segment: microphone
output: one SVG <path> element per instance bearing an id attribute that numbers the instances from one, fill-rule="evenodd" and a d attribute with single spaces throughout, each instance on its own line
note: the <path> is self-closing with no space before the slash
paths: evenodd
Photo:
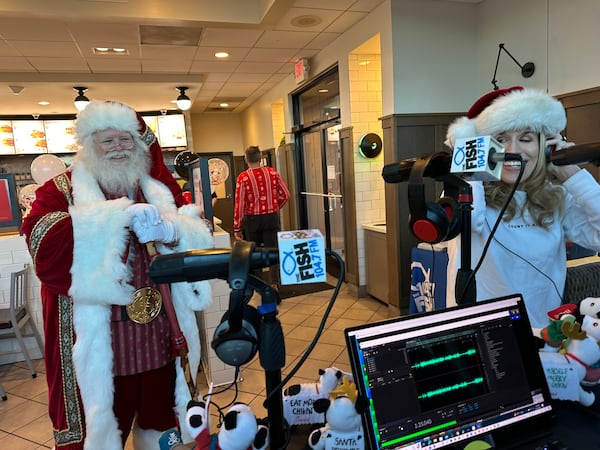
<path id="1" fill-rule="evenodd" d="M 326 282 L 327 276 L 326 267 L 325 242 L 322 233 L 316 229 L 278 232 L 278 248 L 257 248 L 249 241 L 235 241 L 232 248 L 198 249 L 153 257 L 147 274 L 157 283 L 187 282 L 208 280 L 217 278 L 227 280 L 231 287 L 236 289 L 245 282 L 250 271 L 280 264 L 280 276 L 282 284 L 296 284 Z"/>
<path id="2" fill-rule="evenodd" d="M 148 274 L 155 283 L 189 282 L 207 280 L 216 278 L 228 280 L 232 248 L 215 248 L 213 249 L 198 249 L 157 256 L 151 261 Z M 257 269 L 271 266 L 279 262 L 279 254 L 277 248 L 254 248 L 250 255 L 249 270 Z"/>
<path id="3" fill-rule="evenodd" d="M 382 170 L 382 177 L 386 183 L 398 183 L 408 181 L 410 176 L 411 170 L 417 159 L 417 158 L 404 159 L 398 163 L 393 163 L 385 165 Z M 436 157 L 431 159 L 428 165 L 425 169 L 423 175 L 425 177 L 437 178 L 450 173 L 451 155 L 445 152 L 439 152 Z"/>
<path id="4" fill-rule="evenodd" d="M 600 145 L 599 141 L 594 143 L 578 144 L 564 149 L 556 150 L 553 146 L 546 149 L 546 157 L 547 161 L 552 163 L 557 166 L 576 164 L 592 163 L 600 167 Z"/>
<path id="5" fill-rule="evenodd" d="M 506 153 L 502 145 L 491 136 L 477 136 L 475 137 L 457 139 L 455 144 L 450 171 L 452 173 L 458 174 L 463 178 L 470 181 L 496 181 L 501 179 L 502 169 L 502 161 L 522 161 L 521 156 L 514 154 Z"/>

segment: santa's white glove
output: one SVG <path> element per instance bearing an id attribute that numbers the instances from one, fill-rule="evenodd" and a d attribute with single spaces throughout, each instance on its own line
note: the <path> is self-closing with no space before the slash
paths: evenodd
<path id="1" fill-rule="evenodd" d="M 132 229 L 141 243 L 145 243 L 153 241 L 161 242 L 169 244 L 177 241 L 177 234 L 176 229 L 173 223 L 163 218 L 160 214 L 157 208 L 153 205 L 145 203 L 139 203 L 129 206 L 126 211 L 132 215 L 131 223 Z"/>
<path id="2" fill-rule="evenodd" d="M 148 225 L 157 224 L 162 221 L 162 217 L 156 206 L 148 203 L 137 203 L 130 206 L 125 211 L 131 215 L 132 221 L 135 220 L 141 223 Z"/>

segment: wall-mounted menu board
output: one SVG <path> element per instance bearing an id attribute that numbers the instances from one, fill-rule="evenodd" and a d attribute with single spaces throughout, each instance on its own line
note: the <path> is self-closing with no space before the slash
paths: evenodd
<path id="1" fill-rule="evenodd" d="M 0 155 L 4 155 L 15 154 L 14 140 L 13 133 L 12 124 L 10 120 L 6 121 L 0 121 Z"/>
<path id="2" fill-rule="evenodd" d="M 0 120 L 0 155 L 55 153 L 74 153 L 78 150 L 75 138 L 75 119 L 41 119 L 39 120 Z M 187 150 L 187 141 L 184 114 L 169 114 L 157 116 L 143 116 L 145 121 L 155 134 L 163 150 Z"/>
<path id="3" fill-rule="evenodd" d="M 76 152 L 77 148 L 74 135 L 74 120 L 70 119 L 58 119 L 56 120 L 0 120 L 0 155 L 30 154 L 51 153 L 72 153 Z"/>
<path id="4" fill-rule="evenodd" d="M 48 153 L 55 153 L 76 152 L 77 146 L 75 139 L 75 120 L 44 120 Z"/>
<path id="5" fill-rule="evenodd" d="M 43 121 L 35 120 L 21 120 L 19 121 L 12 121 L 14 143 L 16 154 L 30 154 L 47 153 L 46 135 Z"/>
<path id="6" fill-rule="evenodd" d="M 157 137 L 159 143 L 163 150 L 170 149 L 183 150 L 187 149 L 187 139 L 184 115 L 182 114 L 166 114 L 168 115 L 152 116 L 142 116 L 148 127 L 150 127 Z"/>
<path id="7" fill-rule="evenodd" d="M 171 115 L 157 116 L 158 122 L 158 130 L 159 142 L 161 143 L 161 147 L 168 148 L 174 147 L 179 148 L 187 148 L 187 142 L 184 117 L 181 113 L 178 115 Z"/>

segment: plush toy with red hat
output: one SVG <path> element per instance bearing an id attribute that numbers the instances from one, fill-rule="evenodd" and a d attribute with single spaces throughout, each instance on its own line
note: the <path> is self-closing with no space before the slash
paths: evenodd
<path id="1" fill-rule="evenodd" d="M 564 346 L 565 341 L 567 338 L 563 331 L 563 323 L 568 322 L 573 323 L 576 319 L 575 312 L 577 308 L 577 304 L 565 304 L 548 312 L 548 317 L 550 321 L 547 327 L 543 328 L 540 332 L 540 336 L 545 342 L 545 350 L 558 351 Z"/>

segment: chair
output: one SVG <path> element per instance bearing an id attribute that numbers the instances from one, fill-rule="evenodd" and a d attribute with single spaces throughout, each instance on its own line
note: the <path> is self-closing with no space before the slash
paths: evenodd
<path id="1" fill-rule="evenodd" d="M 28 265 L 26 263 L 23 269 L 11 273 L 10 286 L 10 304 L 9 308 L 0 309 L 0 339 L 16 339 L 25 358 L 32 377 L 35 378 L 37 374 L 34 368 L 28 351 L 25 344 L 24 337 L 28 337 L 33 336 L 36 340 L 42 355 L 43 355 L 43 343 L 29 310 L 27 302 L 29 291 Z M 28 324 L 31 331 L 29 334 L 24 334 L 25 328 Z M 0 397 L 4 391 L 0 390 Z"/>

